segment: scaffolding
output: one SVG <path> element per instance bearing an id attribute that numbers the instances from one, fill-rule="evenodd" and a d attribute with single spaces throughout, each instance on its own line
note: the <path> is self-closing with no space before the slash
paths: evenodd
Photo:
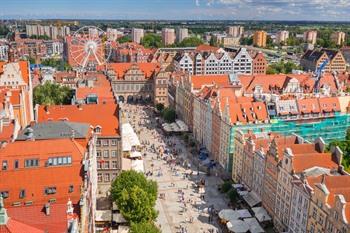
<path id="1" fill-rule="evenodd" d="M 345 138 L 347 129 L 350 128 L 350 114 L 335 114 L 334 116 L 326 118 L 320 119 L 308 120 L 307 122 L 293 121 L 288 121 L 281 119 L 275 119 L 270 122 L 272 123 L 264 124 L 256 124 L 240 125 L 236 125 L 231 128 L 228 166 L 226 169 L 228 171 L 232 171 L 232 167 L 234 152 L 234 138 L 237 130 L 240 130 L 245 133 L 251 131 L 255 133 L 263 132 L 272 132 L 281 134 L 286 136 L 296 134 L 300 136 L 304 139 L 310 142 L 314 142 L 317 138 L 322 137 L 325 142 L 329 143 L 334 140 L 344 140 Z"/>

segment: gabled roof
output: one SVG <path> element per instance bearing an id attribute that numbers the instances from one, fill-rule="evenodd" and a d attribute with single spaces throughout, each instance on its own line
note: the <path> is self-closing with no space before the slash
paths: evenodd
<path id="1" fill-rule="evenodd" d="M 109 68 L 113 69 L 118 79 L 122 79 L 127 71 L 131 68 L 131 66 L 136 64 L 140 70 L 144 73 L 146 78 L 151 78 L 154 73 L 160 70 L 160 64 L 158 63 L 111 63 L 107 65 L 109 66 Z"/>
<path id="2" fill-rule="evenodd" d="M 74 134 L 74 138 L 84 138 L 88 137 L 90 128 L 89 124 L 85 123 L 81 123 L 65 121 L 49 121 L 45 122 L 36 123 L 35 125 L 28 127 L 20 132 L 16 140 L 27 140 L 29 131 L 32 132 L 32 138 L 36 140 L 50 139 L 67 138 L 71 138 Z"/>
<path id="3" fill-rule="evenodd" d="M 119 128 L 119 109 L 117 104 L 111 103 L 100 104 L 76 105 L 56 105 L 47 107 L 43 106 L 39 106 L 38 117 L 38 121 L 41 122 L 52 120 L 53 121 L 66 120 L 68 121 L 86 123 L 91 125 L 94 127 L 98 126 L 102 127 L 101 134 L 103 136 L 116 136 L 120 135 Z"/>
<path id="4" fill-rule="evenodd" d="M 227 75 L 192 75 L 191 78 L 192 84 L 194 89 L 200 89 L 205 85 L 211 85 L 215 84 L 219 86 L 229 85 L 230 83 L 229 76 Z"/>
<path id="5" fill-rule="evenodd" d="M 330 153 L 311 153 L 307 151 L 306 150 L 305 154 L 295 154 L 297 155 L 293 157 L 293 169 L 295 173 L 300 173 L 307 169 L 314 167 L 320 167 L 332 170 L 333 169 L 338 169 L 339 165 L 332 159 L 332 154 Z"/>
<path id="6" fill-rule="evenodd" d="M 40 205 L 42 206 L 52 198 L 56 198 L 56 203 L 66 203 L 69 197 L 75 205 L 79 202 L 81 193 L 81 185 L 83 184 L 82 169 L 82 160 L 85 154 L 86 148 L 83 148 L 77 141 L 69 139 L 53 139 L 49 140 L 27 141 L 17 141 L 8 144 L 3 148 L 0 149 L 0 160 L 9 162 L 7 170 L 0 173 L 0 180 L 5 181 L 0 183 L 0 191 L 8 191 L 9 195 L 4 201 L 7 208 L 15 202 L 20 202 L 23 207 L 25 202 L 32 201 L 32 205 Z M 47 162 L 49 158 L 58 157 L 71 156 L 71 164 L 64 165 L 48 166 Z M 34 167 L 25 167 L 25 160 L 29 159 L 39 159 L 38 166 Z M 56 193 L 47 196 L 44 191 L 48 187 L 56 187 Z M 19 195 L 21 189 L 25 189 L 25 197 L 21 199 Z M 70 184 L 74 187 L 73 192 L 69 192 Z M 18 168 L 15 168 L 15 161 L 18 161 Z M 7 181 L 16 181 L 14 182 L 5 182 Z"/>
<path id="7" fill-rule="evenodd" d="M 9 218 L 7 224 L 5 225 L 0 225 L 0 233 L 25 233 L 44 233 L 44 231 L 39 229 L 23 223 L 12 218 Z"/>

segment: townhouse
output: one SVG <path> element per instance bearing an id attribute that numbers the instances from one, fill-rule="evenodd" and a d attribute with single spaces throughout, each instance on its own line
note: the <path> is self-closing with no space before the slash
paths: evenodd
<path id="1" fill-rule="evenodd" d="M 328 73 L 335 72 L 342 73 L 346 71 L 346 61 L 341 51 L 340 50 L 336 50 L 324 49 L 318 50 L 314 49 L 316 50 L 308 50 L 302 57 L 300 61 L 300 64 L 302 68 L 306 71 L 315 71 L 319 68 L 321 64 L 327 60 L 328 60 L 328 62 L 324 69 L 325 72 L 330 72 Z"/>
<path id="2" fill-rule="evenodd" d="M 100 103 L 102 104 L 72 105 L 50 106 L 36 106 L 36 122 L 59 121 L 70 121 L 90 124 L 97 137 L 96 144 L 97 170 L 97 176 L 99 187 L 100 188 L 108 187 L 115 178 L 121 171 L 121 155 L 122 157 L 121 140 L 119 122 L 119 106 L 113 103 Z M 102 114 L 96 114 L 98 113 L 104 113 Z"/>
<path id="3" fill-rule="evenodd" d="M 176 70 L 181 70 L 190 74 L 201 75 L 213 75 L 233 73 L 242 74 L 252 74 L 254 69 L 253 66 L 253 59 L 250 54 L 245 48 L 240 48 L 236 53 L 227 52 L 221 48 L 214 51 L 206 52 L 197 52 L 199 51 L 179 53 L 174 57 L 174 65 Z M 255 65 L 257 65 L 254 72 L 265 72 L 261 68 L 263 65 L 263 56 L 261 53 L 256 59 Z"/>
<path id="4" fill-rule="evenodd" d="M 61 138 L 59 139 L 35 140 L 16 141 L 3 146 L 0 151 L 1 168 L 0 179 L 7 181 L 11 180 L 17 182 L 0 182 L 0 191 L 4 204 L 0 208 L 6 208 L 4 220 L 7 222 L 9 217 L 18 221 L 13 223 L 4 222 L 7 224 L 13 224 L 13 227 L 19 227 L 24 230 L 23 226 L 33 228 L 37 230 L 32 232 L 67 232 L 70 228 L 72 232 L 94 232 L 94 215 L 95 205 L 96 183 L 93 168 L 94 157 L 93 141 L 82 143 L 74 140 L 74 138 Z"/>

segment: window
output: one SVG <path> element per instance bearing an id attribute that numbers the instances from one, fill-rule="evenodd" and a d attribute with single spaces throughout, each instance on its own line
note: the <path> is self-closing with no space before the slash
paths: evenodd
<path id="1" fill-rule="evenodd" d="M 100 173 L 98 173 L 98 182 L 102 182 L 102 174 Z"/>
<path id="2" fill-rule="evenodd" d="M 97 140 L 96 142 L 96 146 L 101 146 L 101 140 Z"/>
<path id="3" fill-rule="evenodd" d="M 108 174 L 104 174 L 104 181 L 106 182 L 110 182 L 110 174 L 106 173 Z"/>
<path id="4" fill-rule="evenodd" d="M 21 189 L 19 193 L 19 198 L 25 198 L 26 195 L 24 194 L 26 194 L 24 189 Z"/>
<path id="5" fill-rule="evenodd" d="M 44 191 L 46 195 L 49 195 L 57 193 L 56 192 L 56 187 L 46 187 Z"/>
<path id="6" fill-rule="evenodd" d="M 101 129 L 103 129 L 99 126 L 96 126 L 95 129 L 96 134 L 97 133 L 101 133 Z"/>
<path id="7" fill-rule="evenodd" d="M 97 158 L 100 158 L 102 155 L 101 151 L 97 150 L 96 152 Z"/>
<path id="8" fill-rule="evenodd" d="M 70 193 L 74 192 L 74 186 L 72 185 L 70 185 L 68 191 Z"/>
<path id="9" fill-rule="evenodd" d="M 112 150 L 111 153 L 111 157 L 117 157 L 117 151 L 116 150 Z"/>
<path id="10" fill-rule="evenodd" d="M 25 161 L 25 167 L 35 167 L 39 166 L 39 160 L 37 159 L 28 159 L 26 160 Z"/>
<path id="11" fill-rule="evenodd" d="M 14 169 L 18 169 L 19 167 L 19 162 L 20 161 L 16 160 L 14 162 Z"/>
<path id="12" fill-rule="evenodd" d="M 109 169 L 110 165 L 109 167 L 109 161 L 104 161 L 104 169 Z"/>
<path id="13" fill-rule="evenodd" d="M 103 146 L 108 146 L 109 144 L 108 140 L 103 140 Z"/>
<path id="14" fill-rule="evenodd" d="M 3 160 L 2 163 L 2 170 L 7 170 L 8 166 L 8 164 L 7 160 Z"/>
<path id="15" fill-rule="evenodd" d="M 9 192 L 7 191 L 0 191 L 1 196 L 5 199 L 9 197 Z"/>
<path id="16" fill-rule="evenodd" d="M 112 161 L 112 167 L 113 169 L 117 169 L 117 161 Z"/>
<path id="17" fill-rule="evenodd" d="M 71 156 L 61 156 L 59 157 L 50 157 L 46 163 L 47 166 L 53 166 L 68 165 L 72 163 L 72 159 Z"/>
<path id="18" fill-rule="evenodd" d="M 104 150 L 103 155 L 104 158 L 108 158 L 109 156 L 109 151 L 108 150 Z"/>
<path id="19" fill-rule="evenodd" d="M 112 141 L 111 139 L 111 144 L 112 146 L 116 146 L 117 144 L 117 140 L 113 139 Z"/>

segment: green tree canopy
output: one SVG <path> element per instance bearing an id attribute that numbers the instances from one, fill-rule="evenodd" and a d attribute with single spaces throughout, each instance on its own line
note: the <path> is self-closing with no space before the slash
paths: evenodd
<path id="1" fill-rule="evenodd" d="M 201 39 L 197 37 L 194 36 L 186 38 L 185 39 L 177 45 L 180 47 L 196 47 L 204 43 L 202 39 Z"/>
<path id="2" fill-rule="evenodd" d="M 148 33 L 142 38 L 141 43 L 144 47 L 149 48 L 157 48 L 162 47 L 162 40 L 160 35 L 152 33 Z"/>
<path id="3" fill-rule="evenodd" d="M 280 61 L 280 62 L 269 65 L 267 70 L 267 74 L 278 74 L 282 73 L 284 74 L 288 74 L 292 72 L 292 70 L 297 69 L 301 69 L 295 63 L 288 61 L 289 62 Z"/>
<path id="4" fill-rule="evenodd" d="M 128 35 L 121 37 L 116 40 L 120 43 L 132 42 L 130 41 L 132 41 L 130 36 Z"/>
<path id="5" fill-rule="evenodd" d="M 156 104 L 156 109 L 160 112 L 162 112 L 164 108 L 164 104 L 160 103 Z"/>
<path id="6" fill-rule="evenodd" d="M 165 121 L 169 123 L 175 122 L 176 117 L 176 113 L 174 109 L 167 107 L 169 108 L 165 108 L 162 112 L 162 115 Z"/>
<path id="7" fill-rule="evenodd" d="M 127 221 L 138 223 L 146 221 L 154 221 L 157 217 L 157 212 L 154 208 L 155 203 L 152 196 L 139 186 L 134 186 L 129 189 L 123 189 L 120 196 L 117 201 L 117 205 L 123 216 Z"/>
<path id="8" fill-rule="evenodd" d="M 64 71 L 72 69 L 71 68 L 71 67 L 67 62 L 62 59 L 46 59 L 41 62 L 42 65 L 47 66 L 53 67 L 60 71 Z"/>
<path id="9" fill-rule="evenodd" d="M 342 164 L 347 172 L 350 172 L 350 127 L 348 130 L 347 128 L 345 140 L 335 140 L 330 143 L 329 144 L 327 148 L 328 152 L 332 147 L 338 146 L 341 149 L 343 153 L 343 157 Z"/>
<path id="10" fill-rule="evenodd" d="M 45 35 L 39 35 L 41 36 L 37 35 L 33 35 L 29 37 L 31 38 L 29 39 L 37 39 L 46 40 L 50 40 L 51 38 L 49 36 Z"/>
<path id="11" fill-rule="evenodd" d="M 47 105 L 69 104 L 70 104 L 71 100 L 73 96 L 73 91 L 69 88 L 65 86 L 61 86 L 57 84 L 49 83 L 51 82 L 47 82 L 43 85 L 41 85 L 34 88 L 33 98 L 34 100 L 34 104 Z"/>
<path id="12" fill-rule="evenodd" d="M 160 229 L 156 227 L 154 223 L 150 222 L 142 222 L 140 223 L 132 223 L 130 229 L 130 233 L 161 233 Z"/>

